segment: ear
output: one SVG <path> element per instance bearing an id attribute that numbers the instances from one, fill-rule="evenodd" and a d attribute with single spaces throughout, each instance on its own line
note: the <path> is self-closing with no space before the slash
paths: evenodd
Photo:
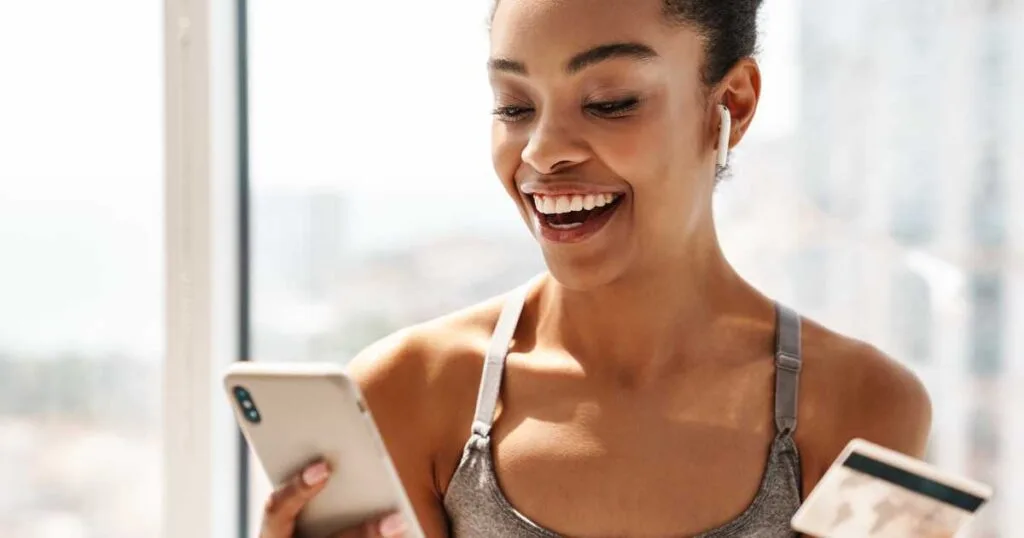
<path id="1" fill-rule="evenodd" d="M 761 74 L 756 61 L 751 58 L 743 58 L 726 74 L 715 93 L 717 97 L 713 104 L 721 104 L 728 108 L 732 117 L 731 133 L 729 147 L 734 147 L 740 142 L 751 124 L 758 105 L 761 89 Z"/>

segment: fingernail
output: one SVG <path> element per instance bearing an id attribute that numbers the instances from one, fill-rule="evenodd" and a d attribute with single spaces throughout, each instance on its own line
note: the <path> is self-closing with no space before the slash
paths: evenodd
<path id="1" fill-rule="evenodd" d="M 394 537 L 401 536 L 406 531 L 407 526 L 403 517 L 399 514 L 392 514 L 383 519 L 379 524 L 379 531 L 383 537 Z"/>
<path id="2" fill-rule="evenodd" d="M 309 486 L 317 485 L 326 479 L 329 475 L 329 471 L 326 463 L 321 462 L 306 468 L 303 472 L 302 479 L 305 484 Z"/>

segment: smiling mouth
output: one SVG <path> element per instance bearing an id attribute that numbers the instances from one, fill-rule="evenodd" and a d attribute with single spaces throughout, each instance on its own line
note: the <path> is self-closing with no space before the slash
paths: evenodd
<path id="1" fill-rule="evenodd" d="M 534 207 L 541 221 L 546 225 L 556 230 L 567 231 L 582 227 L 586 223 L 600 218 L 614 211 L 620 205 L 623 195 L 616 193 L 602 193 L 604 194 L 544 195 L 535 194 L 531 195 Z"/>

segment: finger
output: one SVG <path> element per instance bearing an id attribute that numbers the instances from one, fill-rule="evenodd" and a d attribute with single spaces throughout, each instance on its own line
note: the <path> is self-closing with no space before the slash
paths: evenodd
<path id="1" fill-rule="evenodd" d="M 265 508 L 264 520 L 271 529 L 290 531 L 296 518 L 307 502 L 323 489 L 330 475 L 330 470 L 325 462 L 318 462 L 308 467 L 294 477 L 284 486 L 275 491 L 268 500 Z"/>
<path id="2" fill-rule="evenodd" d="M 403 538 L 406 534 L 408 530 L 408 526 L 403 516 L 397 513 L 369 521 L 358 527 L 344 531 L 334 538 Z"/>
<path id="3" fill-rule="evenodd" d="M 395 513 L 385 517 L 376 524 L 376 529 L 380 536 L 384 538 L 400 538 L 405 536 L 408 530 L 408 526 L 404 517 L 400 514 Z"/>

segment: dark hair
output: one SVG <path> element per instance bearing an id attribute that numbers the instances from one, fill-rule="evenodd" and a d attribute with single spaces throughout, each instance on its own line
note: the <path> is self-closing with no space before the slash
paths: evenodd
<path id="1" fill-rule="evenodd" d="M 709 87 L 720 82 L 731 68 L 741 59 L 755 54 L 757 41 L 757 17 L 763 0 L 663 0 L 663 11 L 670 23 L 693 27 L 704 37 L 706 61 L 702 78 Z M 495 0 L 492 7 L 491 20 L 500 0 Z"/>
<path id="2" fill-rule="evenodd" d="M 755 55 L 757 42 L 757 25 L 758 13 L 763 0 L 664 0 L 664 12 L 671 21 L 678 24 L 692 26 L 704 37 L 706 58 L 703 76 L 704 82 L 709 86 L 719 83 L 739 59 Z"/>

